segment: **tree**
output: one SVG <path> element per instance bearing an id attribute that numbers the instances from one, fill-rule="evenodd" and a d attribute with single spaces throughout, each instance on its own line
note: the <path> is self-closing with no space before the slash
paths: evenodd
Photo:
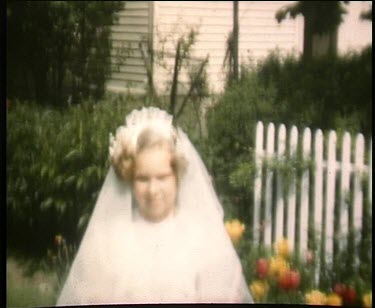
<path id="1" fill-rule="evenodd" d="M 114 13 L 120 10 L 124 5 L 123 1 L 7 1 L 7 64 L 8 96 L 22 99 L 35 100 L 40 103 L 47 103 L 61 105 L 70 96 L 73 102 L 79 102 L 80 98 L 86 98 L 90 96 L 98 98 L 104 93 L 104 83 L 110 72 L 110 28 L 116 17 Z"/>
<path id="2" fill-rule="evenodd" d="M 363 20 L 367 20 L 372 21 L 372 5 L 370 9 L 365 11 L 361 13 L 360 18 Z"/>
<path id="3" fill-rule="evenodd" d="M 314 55 L 314 51 L 317 51 L 317 43 L 313 42 L 320 38 L 324 37 L 328 38 L 328 41 L 326 53 L 333 55 L 337 55 L 337 31 L 339 26 L 342 21 L 342 16 L 347 12 L 342 4 L 348 4 L 350 1 L 298 1 L 297 3 L 285 6 L 276 12 L 276 18 L 279 23 L 289 15 L 293 19 L 299 15 L 304 16 L 304 31 L 303 54 L 303 59 L 308 60 L 312 59 Z"/>
<path id="4" fill-rule="evenodd" d="M 238 71 L 239 65 L 238 59 L 239 35 L 239 22 L 238 17 L 239 5 L 238 1 L 233 1 L 233 79 L 238 82 L 239 75 Z"/>
<path id="5" fill-rule="evenodd" d="M 238 56 L 239 34 L 239 25 L 238 14 L 239 6 L 238 1 L 233 1 L 233 27 L 231 32 L 230 30 L 226 43 L 226 51 L 223 62 L 223 68 L 227 67 L 228 69 L 227 78 L 227 82 L 230 83 L 233 81 L 238 81 L 239 77 L 239 73 L 238 71 L 239 65 Z"/>

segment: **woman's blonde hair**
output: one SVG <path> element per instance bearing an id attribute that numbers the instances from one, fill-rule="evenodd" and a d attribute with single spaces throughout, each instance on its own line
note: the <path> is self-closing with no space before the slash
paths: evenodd
<path id="1" fill-rule="evenodd" d="M 128 144 L 123 144 L 121 153 L 115 157 L 111 156 L 110 161 L 118 177 L 122 180 L 132 182 L 135 169 L 135 157 L 143 150 L 159 146 L 167 146 L 171 152 L 172 156 L 171 162 L 171 166 L 178 180 L 179 181 L 183 175 L 187 165 L 187 161 L 184 155 L 178 152 L 176 138 L 175 134 L 170 136 L 172 137 L 167 138 L 153 129 L 146 128 L 139 133 L 136 144 L 136 146 L 133 150 Z"/>

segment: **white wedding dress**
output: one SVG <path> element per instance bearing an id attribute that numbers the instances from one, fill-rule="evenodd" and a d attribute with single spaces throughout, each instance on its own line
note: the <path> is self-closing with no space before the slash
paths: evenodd
<path id="1" fill-rule="evenodd" d="M 145 220 L 140 216 L 132 203 L 131 187 L 118 180 L 111 166 L 102 188 L 85 234 L 56 305 L 114 304 L 145 303 L 250 303 L 252 299 L 242 271 L 241 263 L 226 232 L 223 221 L 223 210 L 214 190 L 209 176 L 198 154 L 184 133 L 179 130 L 179 142 L 188 160 L 188 167 L 179 185 L 176 211 L 160 223 L 153 223 Z"/>

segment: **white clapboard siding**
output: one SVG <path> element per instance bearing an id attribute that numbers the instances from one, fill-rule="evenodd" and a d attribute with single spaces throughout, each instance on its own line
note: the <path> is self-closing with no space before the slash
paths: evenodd
<path id="1" fill-rule="evenodd" d="M 255 155 L 256 174 L 254 181 L 253 232 L 255 243 L 270 245 L 276 240 L 287 237 L 295 250 L 303 257 L 316 240 L 317 248 L 315 262 L 315 279 L 318 284 L 320 272 L 323 267 L 327 269 L 335 262 L 334 253 L 346 250 L 349 244 L 355 249 L 355 255 L 353 259 L 357 266 L 361 262 L 358 248 L 363 235 L 363 218 L 365 205 L 366 214 L 372 216 L 372 139 L 366 144 L 363 134 L 357 134 L 353 140 L 348 132 L 344 132 L 339 138 L 335 131 L 329 131 L 326 136 L 319 128 L 313 133 L 309 128 L 305 128 L 300 139 L 297 128 L 293 125 L 287 133 L 286 126 L 282 124 L 277 127 L 271 122 L 266 127 L 262 122 L 258 122 L 256 128 Z M 289 169 L 289 174 L 285 175 L 276 168 L 282 164 L 292 163 L 295 158 L 302 159 L 301 170 Z M 354 239 L 349 238 L 349 233 L 353 227 L 356 235 Z M 263 203 L 265 222 L 261 221 Z M 262 230 L 264 230 L 264 241 L 261 241 Z M 368 194 L 364 195 L 364 188 L 368 188 Z M 273 160 L 276 164 L 264 164 Z M 309 225 L 313 226 L 313 231 L 308 229 Z M 275 175 L 277 180 L 272 181 Z"/>
<path id="2" fill-rule="evenodd" d="M 111 61 L 116 63 L 117 50 L 122 47 L 132 51 L 128 56 L 128 61 L 138 60 L 136 65 L 145 66 L 139 50 L 139 42 L 150 40 L 156 56 L 162 49 L 165 53 L 166 70 L 154 56 L 153 71 L 155 85 L 159 92 L 165 92 L 171 79 L 170 71 L 174 64 L 175 48 L 178 37 L 189 32 L 192 27 L 197 30 L 196 42 L 192 49 L 192 57 L 202 62 L 209 54 L 209 62 L 207 66 L 207 72 L 209 88 L 213 93 L 222 92 L 225 82 L 225 72 L 223 64 L 226 53 L 226 42 L 233 25 L 233 1 L 127 1 L 124 9 L 118 13 L 118 21 L 112 28 L 113 53 Z M 256 61 L 263 58 L 272 50 L 277 48 L 282 52 L 302 51 L 302 25 L 298 18 L 294 20 L 286 20 L 280 24 L 276 22 L 275 13 L 279 8 L 294 1 L 244 1 L 239 3 L 239 57 L 241 62 Z M 120 80 L 124 80 L 124 90 L 129 90 L 128 82 L 139 81 L 139 77 L 129 77 L 130 70 L 121 69 L 120 73 L 115 67 L 113 77 L 106 85 L 109 90 L 121 90 Z M 181 76 L 182 83 L 188 79 Z M 115 83 L 117 84 L 116 89 L 112 87 Z M 145 75 L 144 82 L 148 82 Z M 182 75 L 187 74 L 186 70 Z M 124 73 L 122 77 L 118 75 Z"/>
<path id="3" fill-rule="evenodd" d="M 170 45 L 158 42 L 157 38 L 172 37 L 175 42 L 180 34 L 188 33 L 191 28 L 197 29 L 198 34 L 191 56 L 203 59 L 209 54 L 209 62 L 207 69 L 210 90 L 215 93 L 222 91 L 225 83 L 225 72 L 223 65 L 226 52 L 226 42 L 229 34 L 232 30 L 233 24 L 233 1 L 155 1 L 154 16 L 154 48 L 157 50 L 162 48 L 162 44 L 173 54 L 175 44 Z M 277 9 L 293 1 L 262 1 L 258 3 L 254 1 L 239 2 L 239 57 L 242 62 L 248 62 L 250 58 L 256 61 L 263 58 L 272 50 L 279 48 L 281 52 L 294 50 L 301 51 L 302 47 L 301 24 L 299 20 L 287 20 L 279 25 L 274 17 Z M 158 76 L 167 74 L 165 70 L 156 65 L 153 72 Z M 165 77 L 155 80 L 159 89 L 164 89 L 162 80 L 165 86 Z"/>
<path id="4" fill-rule="evenodd" d="M 116 23 L 111 28 L 111 38 L 112 42 L 111 59 L 112 66 L 111 75 L 106 84 L 107 90 L 122 92 L 129 91 L 133 93 L 145 93 L 147 82 L 147 73 L 145 64 L 138 46 L 140 42 L 146 42 L 151 39 L 152 17 L 151 9 L 152 1 L 126 1 L 124 9 L 117 13 L 118 19 Z M 125 54 L 124 58 L 119 59 L 119 54 Z M 124 62 L 117 65 L 120 62 Z"/>
<path id="5" fill-rule="evenodd" d="M 212 93 L 222 93 L 225 84 L 226 72 L 223 66 L 227 45 L 227 39 L 233 27 L 233 1 L 126 1 L 124 9 L 118 13 L 118 22 L 112 29 L 113 49 L 119 48 L 119 43 L 131 44 L 131 48 L 137 50 L 139 41 L 148 41 L 152 44 L 155 56 L 163 49 L 167 52 L 165 56 L 174 59 L 175 48 L 178 37 L 189 32 L 193 27 L 198 33 L 191 57 L 203 60 L 209 54 L 209 62 L 206 68 L 209 88 Z M 290 53 L 301 54 L 303 47 L 303 19 L 300 15 L 294 19 L 288 18 L 279 24 L 275 18 L 276 11 L 285 6 L 296 2 L 294 1 L 239 1 L 239 59 L 241 63 L 257 62 L 265 57 L 272 51 L 276 49 L 282 54 Z M 365 0 L 363 5 L 353 1 L 348 6 L 348 13 L 344 17 L 344 21 L 340 27 L 338 46 L 341 53 L 351 47 L 360 48 L 371 42 L 371 23 L 363 23 L 358 18 L 358 14 L 372 3 Z M 160 94 L 167 90 L 166 84 L 171 81 L 170 69 L 164 69 L 154 56 L 153 69 L 154 83 Z M 352 33 L 361 33 L 361 31 L 368 34 L 359 36 Z M 128 86 L 124 85 L 124 90 L 128 90 Z M 130 54 L 130 58 L 135 56 Z"/>

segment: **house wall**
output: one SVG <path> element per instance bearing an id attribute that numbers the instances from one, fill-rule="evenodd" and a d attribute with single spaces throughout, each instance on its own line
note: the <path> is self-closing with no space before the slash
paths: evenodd
<path id="1" fill-rule="evenodd" d="M 154 20 L 154 49 L 159 50 L 164 49 L 171 54 L 165 55 L 164 60 L 168 64 L 169 71 L 156 63 L 154 67 L 157 87 L 162 91 L 171 79 L 172 73 L 169 68 L 173 68 L 174 58 L 174 52 L 178 37 L 194 28 L 198 33 L 192 54 L 197 63 L 209 55 L 209 61 L 207 72 L 209 77 L 210 91 L 217 93 L 223 90 L 226 74 L 226 70 L 223 66 L 226 50 L 226 43 L 233 24 L 233 1 L 155 1 Z M 279 48 L 281 52 L 302 52 L 302 41 L 301 20 L 287 20 L 279 25 L 274 17 L 277 9 L 294 1 L 239 1 L 239 55 L 241 63 L 247 63 L 251 60 L 256 61 L 266 56 L 272 49 Z M 187 81 L 187 77 L 181 76 L 181 82 Z M 168 37 L 169 41 L 165 43 L 161 42 Z"/>
<path id="2" fill-rule="evenodd" d="M 118 21 L 116 25 L 112 26 L 112 44 L 113 48 L 111 54 L 112 71 L 111 78 L 106 85 L 108 90 L 121 92 L 129 90 L 135 94 L 144 92 L 145 85 L 147 81 L 146 67 L 139 48 L 139 42 L 146 42 L 151 39 L 152 31 L 152 1 L 126 1 L 124 10 L 118 12 Z"/>
<path id="3" fill-rule="evenodd" d="M 340 25 L 338 35 L 338 51 L 342 54 L 350 50 L 358 51 L 367 46 L 372 44 L 372 22 L 367 20 L 360 20 L 360 16 L 363 11 L 366 11 L 371 8 L 372 1 L 350 1 L 347 7 L 347 14 L 344 15 L 342 24 Z"/>
<path id="4" fill-rule="evenodd" d="M 138 42 L 150 40 L 154 51 L 153 75 L 156 88 L 159 93 L 168 93 L 173 73 L 175 50 L 178 38 L 193 29 L 198 33 L 191 52 L 190 66 L 199 64 L 209 54 L 209 63 L 207 69 L 210 92 L 219 94 L 224 88 L 226 70 L 223 66 L 226 50 L 226 43 L 233 24 L 233 1 L 127 1 L 125 9 L 119 13 L 120 18 L 119 25 L 113 27 L 113 38 L 115 48 L 123 44 L 132 52 L 124 64 L 117 66 L 120 72 L 114 72 L 108 84 L 108 89 L 123 91 L 131 87 L 131 93 L 140 93 L 145 90 L 147 82 L 145 65 L 138 47 Z M 257 62 L 267 56 L 270 51 L 277 49 L 282 53 L 301 54 L 303 46 L 303 18 L 287 19 L 278 24 L 275 18 L 275 13 L 278 9 L 296 1 L 239 1 L 239 51 L 240 63 Z M 341 54 L 350 49 L 358 50 L 372 42 L 372 22 L 359 20 L 359 14 L 371 5 L 371 1 L 362 1 L 356 2 L 350 1 L 348 7 L 348 14 L 344 16 L 344 21 L 339 30 L 338 37 L 338 49 Z M 188 79 L 188 73 L 185 69 L 180 76 L 179 90 L 184 92 L 184 85 Z M 114 64 L 119 62 L 114 57 L 112 60 Z M 112 53 L 116 54 L 116 48 Z"/>

